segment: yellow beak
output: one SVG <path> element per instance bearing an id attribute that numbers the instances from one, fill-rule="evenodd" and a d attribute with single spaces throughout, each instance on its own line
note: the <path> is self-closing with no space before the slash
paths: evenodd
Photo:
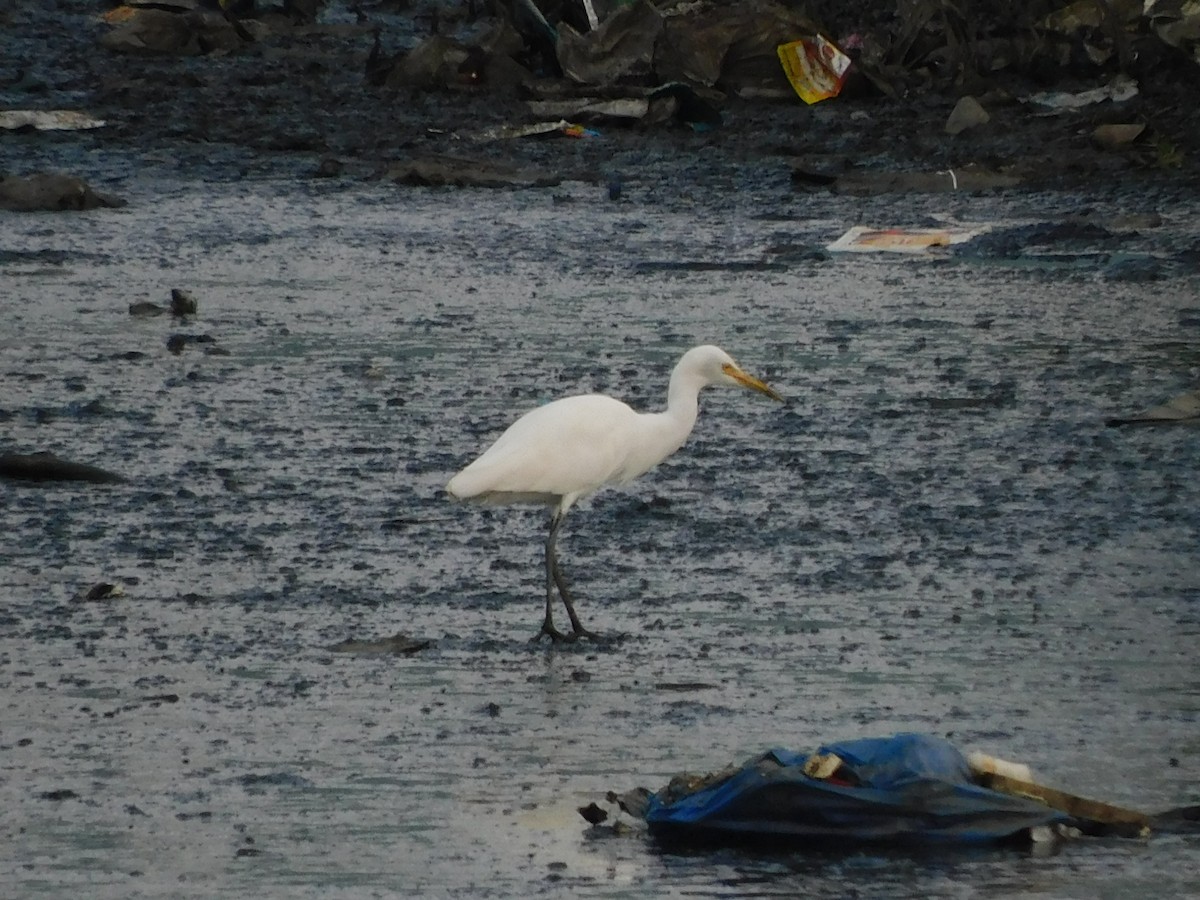
<path id="1" fill-rule="evenodd" d="M 777 401 L 783 401 L 783 397 L 761 380 L 745 372 L 736 366 L 727 363 L 722 367 L 726 374 L 743 386 L 761 393 Z"/>

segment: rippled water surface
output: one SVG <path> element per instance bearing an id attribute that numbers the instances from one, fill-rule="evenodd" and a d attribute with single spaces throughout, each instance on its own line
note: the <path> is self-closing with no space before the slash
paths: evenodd
<path id="1" fill-rule="evenodd" d="M 0 874 L 13 896 L 458 896 L 1168 897 L 1200 893 L 1200 840 L 1082 841 L 1046 858 L 1013 851 L 936 854 L 664 854 L 645 838 L 596 835 L 574 811 L 610 790 L 660 786 L 677 770 L 709 771 L 767 749 L 917 729 L 1030 764 L 1050 784 L 1151 811 L 1198 802 L 1200 430 L 1104 428 L 1104 418 L 1155 405 L 1200 382 L 1200 298 L 1194 269 L 1165 264 L 1155 279 L 1114 277 L 1112 248 L 1046 256 L 826 257 L 814 252 L 852 224 L 924 224 L 933 213 L 1001 225 L 1157 211 L 1163 223 L 1123 237 L 1119 253 L 1144 261 L 1191 245 L 1196 208 L 1147 198 L 855 198 L 790 193 L 785 181 L 706 184 L 672 197 L 633 179 L 617 204 L 591 184 L 522 193 L 406 190 L 387 184 L 242 177 L 202 181 L 164 168 L 112 178 L 132 203 L 122 210 L 0 217 L 0 450 L 50 450 L 130 476 L 119 486 L 0 484 L 0 567 L 6 587 L 0 632 Z M 719 343 L 790 398 L 786 405 L 714 388 L 688 446 L 647 478 L 584 503 L 568 518 L 561 549 L 587 625 L 626 637 L 612 645 L 554 649 L 528 643 L 540 620 L 542 512 L 450 505 L 441 486 L 519 412 L 560 394 L 597 389 L 656 407 L 676 356 L 699 342 Z M 331 644 L 402 632 L 434 643 L 413 657 L 341 655 Z M 165 302 L 172 287 L 190 289 L 201 303 L 195 322 L 130 318 L 130 302 Z M 76 593 L 102 579 L 123 584 L 125 597 L 86 603 Z M 214 339 L 171 354 L 166 338 L 180 332 Z"/>

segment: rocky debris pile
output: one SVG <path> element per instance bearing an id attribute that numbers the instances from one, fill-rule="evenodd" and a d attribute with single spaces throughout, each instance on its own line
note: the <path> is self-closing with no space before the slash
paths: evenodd
<path id="1" fill-rule="evenodd" d="M 99 38 L 102 46 L 114 52 L 184 56 L 224 55 L 286 39 L 302 40 L 320 32 L 349 36 L 370 31 L 376 42 L 366 68 L 369 82 L 388 87 L 448 88 L 466 86 L 508 89 L 547 78 L 607 89 L 678 82 L 740 96 L 791 96 L 776 54 L 780 44 L 821 34 L 850 55 L 860 84 L 893 96 L 939 82 L 973 89 L 1003 72 L 1049 84 L 1065 77 L 1099 77 L 1119 71 L 1136 77 L 1167 76 L 1179 67 L 1200 64 L 1200 12 L 1182 0 L 1082 0 L 1028 4 L 985 3 L 959 9 L 932 0 L 854 5 L 776 0 L 719 3 L 714 0 L 558 0 L 500 0 L 412 6 L 411 25 L 424 24 L 429 35 L 407 34 L 410 45 L 389 55 L 381 48 L 385 2 L 350 4 L 356 23 L 319 26 L 323 14 L 342 7 L 319 0 L 285 0 L 279 7 L 247 0 L 130 0 L 103 15 L 109 29 Z"/>
<path id="2" fill-rule="evenodd" d="M 0 104 L 84 102 L 89 124 L 77 140 L 146 148 L 166 141 L 315 155 L 315 177 L 380 174 L 406 184 L 549 185 L 605 163 L 626 135 L 661 137 L 661 152 L 683 152 L 689 134 L 738 157 L 792 156 L 805 186 L 810 173 L 848 187 L 859 172 L 888 179 L 920 168 L 931 190 L 992 190 L 1078 172 L 1140 170 L 1200 174 L 1200 113 L 1186 86 L 1195 79 L 1200 15 L 1181 2 L 982 3 L 964 11 L 933 0 L 845 5 L 819 0 L 748 0 L 734 4 L 706 0 L 464 0 L 449 4 L 418 0 L 401 8 L 386 0 L 129 0 L 102 15 L 78 13 L 72 26 L 48 38 L 48 11 L 27 9 L 8 14 L 15 47 L 39 69 L 0 72 Z M 15 108 L 10 123 L 21 130 L 63 127 L 61 118 L 48 122 Z M 834 54 L 839 66 L 832 89 L 808 90 L 821 76 L 822 53 Z M 552 151 L 544 138 L 575 138 Z M 783 49 L 798 47 L 809 53 L 790 59 Z"/>

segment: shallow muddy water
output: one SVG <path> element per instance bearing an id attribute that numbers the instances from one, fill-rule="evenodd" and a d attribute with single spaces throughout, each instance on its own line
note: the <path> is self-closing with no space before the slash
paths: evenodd
<path id="1" fill-rule="evenodd" d="M 435 191 L 241 171 L 192 173 L 167 157 L 137 171 L 101 157 L 93 165 L 131 204 L 122 210 L 0 217 L 0 415 L 5 451 L 48 450 L 130 476 L 117 486 L 1 484 L 0 781 L 0 875 L 14 896 L 462 896 L 1167 897 L 1200 893 L 1200 840 L 1082 841 L 1045 858 L 1011 850 L 915 857 L 892 854 L 665 854 L 644 838 L 594 835 L 574 810 L 612 790 L 660 786 L 678 770 L 708 771 L 775 747 L 919 729 L 1031 765 L 1047 783 L 1149 811 L 1198 802 L 1200 679 L 1194 658 L 1200 629 L 1200 431 L 1104 428 L 1104 419 L 1160 403 L 1200 381 L 1200 306 L 1195 269 L 1164 264 L 1156 280 L 1112 278 L 1114 260 L 1170 258 L 1194 242 L 1195 207 L 1142 195 L 866 199 L 791 193 L 786 182 L 734 170 L 682 193 L 632 178 L 615 204 L 593 183 L 521 192 Z M 450 505 L 441 486 L 519 412 L 560 394 L 597 389 L 657 407 L 676 356 L 696 342 L 718 342 L 789 398 L 788 404 L 712 389 L 689 445 L 651 475 L 573 510 L 560 547 L 588 626 L 625 637 L 611 645 L 553 648 L 529 643 L 541 616 L 542 512 Z M 1164 222 L 1102 249 L 908 259 L 813 253 L 854 224 L 923 224 L 932 215 L 1005 225 L 1157 212 Z M 413 657 L 340 655 L 330 645 L 402 632 L 434 643 Z M 130 302 L 164 302 L 176 286 L 199 298 L 195 322 L 129 318 Z M 124 597 L 84 603 L 75 594 L 102 579 L 122 584 Z M 213 337 L 173 355 L 166 340 L 175 333 Z"/>

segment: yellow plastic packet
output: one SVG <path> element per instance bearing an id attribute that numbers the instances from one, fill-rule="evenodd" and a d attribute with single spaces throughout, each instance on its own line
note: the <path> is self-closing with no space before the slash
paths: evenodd
<path id="1" fill-rule="evenodd" d="M 796 92 L 805 103 L 810 104 L 838 95 L 845 82 L 851 59 L 834 44 L 819 34 L 815 36 L 779 45 L 777 51 L 785 73 Z"/>

